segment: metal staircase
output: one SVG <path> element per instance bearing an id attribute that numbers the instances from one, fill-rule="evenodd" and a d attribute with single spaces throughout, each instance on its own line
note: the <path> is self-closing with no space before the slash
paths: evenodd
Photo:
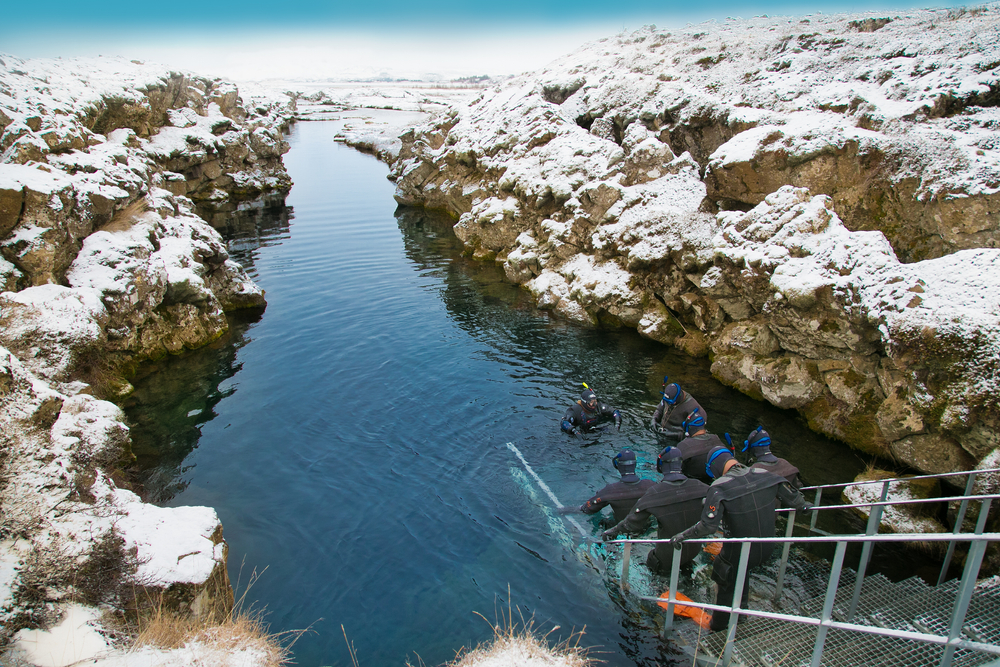
<path id="1" fill-rule="evenodd" d="M 845 505 L 818 506 L 809 525 L 795 524 L 795 511 L 788 511 L 785 537 L 691 540 L 695 542 L 741 542 L 742 554 L 733 607 L 722 607 L 696 600 L 682 602 L 692 608 L 732 611 L 729 630 L 711 633 L 688 621 L 675 622 L 672 611 L 679 585 L 680 559 L 674 559 L 669 590 L 660 597 L 640 597 L 668 607 L 662 632 L 689 648 L 698 666 L 793 667 L 862 667 L 1000 666 L 1000 576 L 976 581 L 988 542 L 1000 541 L 1000 533 L 984 533 L 991 502 L 1000 495 L 972 495 L 975 476 L 988 470 L 963 473 L 968 479 L 965 496 L 932 499 L 936 502 L 962 502 L 955 532 L 939 534 L 877 534 L 883 506 L 927 502 L 919 499 L 894 503 L 886 500 L 889 483 L 899 480 L 877 480 L 883 487 L 880 501 L 868 503 L 870 521 L 865 535 L 831 535 L 815 527 L 817 511 L 843 510 Z M 895 583 L 882 574 L 865 575 L 872 549 L 883 542 L 949 542 L 948 554 L 936 586 L 916 576 Z M 740 609 L 740 598 L 751 543 L 772 541 L 784 545 L 780 557 L 751 572 L 751 599 Z M 943 581 L 957 542 L 970 544 L 961 578 Z M 627 591 L 630 555 L 634 543 L 655 543 L 662 540 L 618 540 L 623 546 L 621 587 Z M 805 550 L 815 543 L 836 544 L 832 563 L 809 555 Z M 981 505 L 974 533 L 961 532 L 965 511 L 971 502 Z M 843 566 L 848 544 L 862 544 L 856 571 Z M 827 487 L 811 487 L 818 502 Z M 796 527 L 811 533 L 805 536 L 793 536 Z M 797 583 L 794 593 L 785 586 L 790 579 Z"/>
<path id="2" fill-rule="evenodd" d="M 853 623 L 886 629 L 948 636 L 950 613 L 958 595 L 960 580 L 953 579 L 940 586 L 930 586 L 917 576 L 894 583 L 879 573 L 866 578 Z M 800 667 L 811 665 L 818 629 L 813 626 L 766 618 L 750 618 L 740 623 L 733 641 L 730 664 L 757 667 Z M 938 665 L 945 651 L 944 646 L 918 642 L 901 637 L 873 635 L 841 629 L 831 629 L 827 636 L 819 665 L 837 667 L 860 664 L 866 667 Z M 976 587 L 962 631 L 963 638 L 973 642 L 1000 645 L 1000 577 L 981 581 Z M 722 664 L 729 635 L 724 631 L 694 638 L 700 652 L 699 665 Z M 846 623 L 855 576 L 853 571 L 843 570 L 833 609 L 833 618 Z M 1000 656 L 959 647 L 954 653 L 951 664 L 955 666 L 988 665 L 997 660 Z M 825 596 L 819 595 L 800 604 L 794 612 L 801 616 L 818 617 L 822 611 Z M 690 628 L 685 634 L 691 641 Z M 750 608 L 757 606 L 752 599 Z"/>

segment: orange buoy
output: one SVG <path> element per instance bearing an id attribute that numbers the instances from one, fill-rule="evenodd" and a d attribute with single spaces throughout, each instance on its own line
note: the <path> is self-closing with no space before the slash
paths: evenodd
<path id="1" fill-rule="evenodd" d="M 686 617 L 694 621 L 700 626 L 705 629 L 710 628 L 711 618 L 711 614 L 699 608 L 681 604 L 675 603 L 673 611 L 675 615 Z M 678 591 L 675 598 L 679 601 L 685 601 L 692 602 L 691 598 Z M 668 602 L 660 601 L 656 603 L 664 609 L 668 608 Z M 659 597 L 666 598 L 669 596 L 669 590 L 662 593 Z"/>

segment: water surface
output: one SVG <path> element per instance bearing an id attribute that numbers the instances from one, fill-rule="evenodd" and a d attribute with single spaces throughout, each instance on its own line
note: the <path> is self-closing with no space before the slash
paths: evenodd
<path id="1" fill-rule="evenodd" d="M 617 475 L 608 461 L 624 445 L 640 453 L 642 475 L 653 478 L 657 445 L 646 428 L 665 373 L 683 384 L 709 410 L 711 431 L 736 433 L 740 440 L 760 423 L 771 431 L 777 453 L 798 464 L 810 484 L 849 480 L 865 465 L 856 454 L 808 431 L 797 416 L 747 398 L 711 379 L 707 360 L 695 360 L 640 337 L 634 330 L 580 329 L 534 309 L 525 292 L 505 282 L 498 267 L 465 259 L 446 219 L 418 210 L 396 209 L 385 164 L 335 143 L 336 123 L 303 123 L 293 128 L 286 163 L 295 184 L 284 205 L 273 201 L 231 217 L 226 231 L 231 251 L 266 291 L 268 310 L 257 320 L 234 319 L 231 334 L 213 346 L 147 367 L 127 410 L 150 498 L 164 505 L 207 505 L 216 508 L 225 528 L 232 580 L 246 582 L 251 571 L 263 572 L 248 596 L 266 609 L 273 631 L 312 628 L 293 647 L 298 665 L 350 665 L 343 627 L 362 666 L 445 663 L 458 649 L 490 639 L 489 624 L 509 607 L 558 639 L 586 627 L 582 643 L 610 665 L 674 664 L 677 648 L 658 640 L 650 617 L 626 602 L 592 564 L 579 556 L 573 528 L 551 514 L 551 504 L 506 445 L 513 442 L 562 503 L 578 504 Z M 560 417 L 579 392 L 584 381 L 625 414 L 623 430 L 580 441 L 559 432 Z M 599 534 L 598 518 L 580 519 L 587 530 Z"/>

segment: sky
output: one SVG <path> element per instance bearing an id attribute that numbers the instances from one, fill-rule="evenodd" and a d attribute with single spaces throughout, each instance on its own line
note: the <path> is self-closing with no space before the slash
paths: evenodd
<path id="1" fill-rule="evenodd" d="M 53 0 L 40 5 L 20 1 L 5 10 L 0 26 L 0 52 L 23 58 L 94 56 L 120 56 L 240 81 L 274 79 L 417 78 L 515 74 L 537 68 L 587 42 L 651 24 L 663 28 L 680 28 L 690 23 L 739 17 L 873 12 L 888 13 L 931 7 L 955 7 L 970 4 L 953 0 L 814 0 L 808 3 L 773 0 L 694 2 L 687 0 L 502 0 L 489 2 L 462 0 L 429 0 L 418 2 L 395 0 L 287 0 L 283 3 L 260 0 L 176 0 L 168 4 L 115 0 L 85 3 L 74 0 Z"/>

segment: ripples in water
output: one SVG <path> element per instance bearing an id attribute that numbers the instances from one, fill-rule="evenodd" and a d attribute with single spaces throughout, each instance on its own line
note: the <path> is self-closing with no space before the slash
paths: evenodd
<path id="1" fill-rule="evenodd" d="M 285 207 L 271 204 L 235 215 L 227 224 L 228 247 L 267 292 L 268 308 L 258 321 L 234 321 L 229 336 L 211 347 L 149 366 L 127 408 L 148 494 L 164 505 L 204 504 L 218 509 L 229 545 L 231 578 L 245 583 L 251 570 L 265 570 L 249 596 L 266 607 L 273 631 L 312 627 L 294 646 L 298 665 L 348 664 L 342 623 L 363 665 L 445 662 L 458 648 L 490 639 L 493 631 L 475 612 L 494 620 L 510 603 L 560 638 L 586 626 L 584 642 L 611 665 L 673 664 L 678 648 L 658 641 L 654 617 L 626 601 L 581 554 L 581 539 L 552 510 L 505 443 L 513 442 L 562 502 L 574 505 L 617 476 L 608 459 L 626 445 L 638 451 L 642 475 L 652 477 L 658 445 L 646 429 L 664 373 L 680 381 L 708 408 L 712 430 L 744 434 L 763 422 L 775 438 L 775 451 L 799 464 L 810 484 L 845 480 L 863 467 L 855 454 L 809 432 L 795 415 L 758 403 L 715 382 L 705 360 L 690 359 L 627 330 L 578 328 L 535 310 L 525 292 L 505 282 L 497 266 L 465 258 L 448 219 L 419 210 L 396 210 L 383 164 L 333 143 L 333 128 L 315 122 L 296 127 L 286 161 L 295 184 Z M 625 414 L 623 430 L 578 441 L 559 433 L 559 420 L 584 381 Z M 579 517 L 582 526 L 597 533 L 597 518 Z"/>

